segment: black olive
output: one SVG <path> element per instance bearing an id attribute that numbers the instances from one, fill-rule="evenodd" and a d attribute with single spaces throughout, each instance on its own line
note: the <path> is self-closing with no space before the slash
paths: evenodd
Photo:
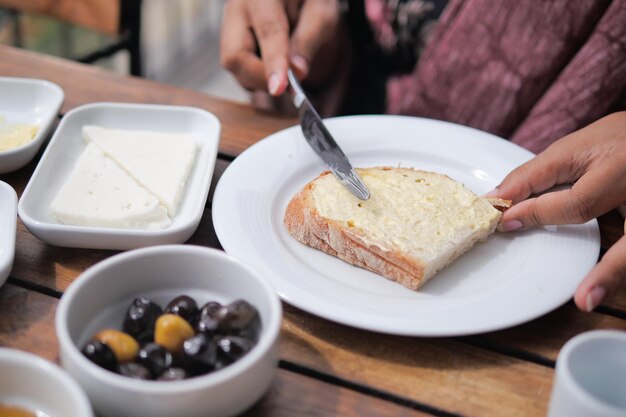
<path id="1" fill-rule="evenodd" d="M 131 378 L 143 380 L 148 380 L 152 379 L 151 372 L 144 366 L 138 363 L 133 362 L 130 362 L 119 365 L 119 372 L 120 374 Z"/>
<path id="2" fill-rule="evenodd" d="M 254 345 L 251 341 L 245 338 L 237 336 L 226 336 L 216 340 L 219 359 L 225 364 L 229 364 L 236 361 L 245 355 Z"/>
<path id="3" fill-rule="evenodd" d="M 230 320 L 230 328 L 237 330 L 244 330 L 250 326 L 258 314 L 256 308 L 246 301 L 241 299 L 231 302 L 227 307 Z"/>
<path id="4" fill-rule="evenodd" d="M 222 304 L 216 301 L 211 301 L 209 302 L 208 302 L 203 306 L 201 310 L 203 310 L 208 314 L 214 316 L 217 310 L 218 311 L 221 307 L 222 309 Z"/>
<path id="5" fill-rule="evenodd" d="M 254 346 L 259 339 L 261 332 L 261 325 L 260 316 L 257 314 L 250 324 L 243 330 L 239 332 L 236 335 L 243 337 L 251 341 Z"/>
<path id="6" fill-rule="evenodd" d="M 180 316 L 191 324 L 195 323 L 198 312 L 198 308 L 197 304 L 194 299 L 188 296 L 184 295 L 180 295 L 172 300 L 166 307 L 164 312 L 167 314 L 175 314 Z"/>
<path id="7" fill-rule="evenodd" d="M 198 320 L 195 326 L 196 333 L 203 333 L 209 335 L 215 334 L 218 329 L 219 325 L 217 319 L 211 316 L 201 314 L 198 316 Z"/>
<path id="8" fill-rule="evenodd" d="M 159 381 L 176 381 L 183 380 L 187 378 L 187 373 L 184 369 L 177 367 L 170 367 L 165 370 L 158 378 Z"/>
<path id="9" fill-rule="evenodd" d="M 258 315 L 257 309 L 244 300 L 237 300 L 214 312 L 214 315 L 218 321 L 220 331 L 229 334 L 238 334 L 244 331 L 253 324 Z"/>
<path id="10" fill-rule="evenodd" d="M 137 357 L 138 362 L 149 370 L 153 377 L 157 377 L 166 369 L 172 366 L 173 359 L 171 353 L 161 346 L 154 343 L 148 343 L 139 350 Z"/>
<path id="11" fill-rule="evenodd" d="M 154 342 L 154 328 L 153 330 L 147 331 L 146 331 L 142 333 L 136 337 L 137 342 L 142 346 L 148 343 L 150 343 Z"/>
<path id="12" fill-rule="evenodd" d="M 83 346 L 82 354 L 94 363 L 103 368 L 116 373 L 118 369 L 118 363 L 114 353 L 107 345 L 99 341 L 89 341 Z"/>
<path id="13" fill-rule="evenodd" d="M 217 302 L 214 301 L 207 303 L 201 308 L 199 312 L 197 321 L 195 325 L 195 329 L 197 333 L 204 333 L 208 335 L 213 335 L 217 330 L 219 326 L 218 318 L 217 320 L 216 316 L 216 312 L 223 308 L 221 304 Z"/>
<path id="14" fill-rule="evenodd" d="M 139 297 L 134 300 L 127 312 L 123 325 L 123 330 L 134 337 L 139 340 L 141 335 L 147 332 L 154 332 L 154 325 L 157 319 L 162 313 L 162 308 L 147 298 L 143 297 Z"/>
<path id="15" fill-rule="evenodd" d="M 212 338 L 205 335 L 205 334 L 200 333 L 188 339 L 183 343 L 182 360 L 188 370 L 195 374 L 205 373 L 214 369 L 216 364 L 217 356 L 217 347 L 215 342 Z"/>

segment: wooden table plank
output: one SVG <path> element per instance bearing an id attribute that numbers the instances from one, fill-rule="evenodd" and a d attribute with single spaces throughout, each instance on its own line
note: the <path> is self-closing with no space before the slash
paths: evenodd
<path id="1" fill-rule="evenodd" d="M 312 379 L 302 375 L 279 369 L 277 378 L 266 396 L 250 410 L 242 415 L 242 417 L 271 417 L 295 417 L 299 416 L 332 417 L 340 416 L 349 417 L 422 417 L 431 415 L 369 396 L 344 388 Z"/>
<path id="2" fill-rule="evenodd" d="M 378 335 L 338 325 L 313 317 L 287 305 L 281 340 L 281 357 L 326 373 L 400 395 L 419 402 L 467 415 L 494 415 L 495 410 L 484 409 L 496 400 L 503 405 L 520 410 L 521 415 L 538 415 L 543 412 L 551 381 L 551 369 L 519 361 L 459 343 L 443 339 L 421 339 Z M 56 299 L 6 284 L 1 293 L 3 309 L 2 344 L 15 347 L 26 344 L 31 351 L 51 359 L 57 358 L 58 352 L 40 339 L 53 337 L 53 316 Z M 14 324 L 16 329 L 26 329 L 22 339 L 5 330 L 15 314 L 22 320 Z M 518 390 L 515 386 L 518 377 L 524 379 L 529 386 L 542 387 L 539 392 Z M 480 398 L 488 394 L 489 401 Z M 374 337 L 377 343 L 370 343 Z"/>
<path id="3" fill-rule="evenodd" d="M 553 369 L 480 349 L 448 339 L 411 338 L 376 334 L 324 321 L 289 306 L 285 313 L 281 344 L 281 357 L 287 360 L 297 362 L 318 371 L 403 397 L 444 410 L 468 416 L 545 416 L 553 378 Z"/>
<path id="4" fill-rule="evenodd" d="M 213 112 L 222 123 L 222 138 L 219 151 L 231 155 L 237 155 L 263 137 L 298 123 L 295 119 L 276 115 L 271 117 L 249 106 L 210 97 L 202 93 L 138 78 L 124 76 L 92 66 L 87 65 L 0 45 L 0 75 L 46 79 L 59 85 L 65 91 L 65 99 L 61 112 L 65 113 L 76 106 L 89 103 L 107 101 L 195 106 Z M 35 60 L 38 65 L 32 65 Z"/>
<path id="5" fill-rule="evenodd" d="M 540 415 L 544 410 L 551 383 L 551 369 L 519 361 L 449 340 L 410 338 L 378 335 L 329 323 L 288 307 L 288 312 L 281 336 L 281 357 L 314 369 L 444 410 L 465 415 L 497 415 L 503 407 L 518 410 L 509 415 Z M 54 330 L 54 316 L 58 299 L 7 284 L 0 291 L 0 344 L 32 352 L 53 361 L 58 361 L 58 347 Z M 302 397 L 304 392 L 312 392 L 312 398 L 336 397 L 341 400 L 337 405 L 346 415 L 420 415 L 399 406 L 367 397 L 371 414 L 361 412 L 354 404 L 365 402 L 364 396 L 342 387 L 339 394 L 333 391 L 338 388 L 327 384 L 323 386 L 309 386 L 306 391 L 295 389 L 287 394 L 289 399 Z M 283 400 L 279 400 L 281 412 L 292 411 L 299 415 L 308 415 L 302 407 L 330 407 L 331 403 L 317 400 L 311 405 L 304 399 L 286 407 Z M 259 407 L 272 409 L 277 401 L 267 400 Z M 284 384 L 279 381 L 280 390 L 291 386 L 293 381 Z M 332 415 L 333 406 L 320 415 Z M 527 388 L 519 388 L 515 385 L 523 381 Z M 493 407 L 495 399 L 500 407 Z M 376 338 L 376 343 L 371 343 L 371 338 Z M 347 410 L 359 411 L 351 414 Z"/>
<path id="6" fill-rule="evenodd" d="M 613 329 L 626 331 L 626 320 L 601 313 L 586 313 L 578 310 L 571 302 L 564 306 L 536 320 L 508 329 L 483 335 L 486 340 L 494 342 L 504 347 L 517 349 L 543 357 L 551 361 L 555 361 L 562 346 L 571 338 L 583 332 L 598 329 Z"/>
<path id="7" fill-rule="evenodd" d="M 269 392 L 250 410 L 244 415 L 249 416 L 337 416 L 390 417 L 394 416 L 409 417 L 423 417 L 429 415 L 396 404 L 285 370 L 279 369 L 275 380 Z M 54 327 L 54 317 L 58 303 L 58 299 L 12 285 L 8 283 L 0 289 L 0 346 L 18 349 L 36 354 L 54 362 L 59 362 L 59 350 Z"/>
<path id="8" fill-rule="evenodd" d="M 40 293 L 27 290 L 6 282 L 0 289 L 0 346 L 24 350 L 36 354 L 49 360 L 58 362 L 59 352 L 55 331 L 54 320 L 58 300 Z"/>

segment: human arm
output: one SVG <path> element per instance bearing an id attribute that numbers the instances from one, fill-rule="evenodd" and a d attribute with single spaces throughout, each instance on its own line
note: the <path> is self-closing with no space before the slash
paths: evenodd
<path id="1" fill-rule="evenodd" d="M 619 206 L 626 201 L 626 111 L 607 116 L 592 124 L 557 141 L 536 157 L 511 172 L 491 195 L 512 200 L 515 205 L 504 213 L 499 230 L 508 231 L 550 224 L 554 225 L 586 222 Z M 609 294 L 615 290 L 626 281 L 626 237 L 622 236 L 606 253 L 602 259 L 585 278 L 578 287 L 574 299 L 580 310 L 591 311 Z M 560 184 L 573 184 L 569 189 L 543 193 Z"/>

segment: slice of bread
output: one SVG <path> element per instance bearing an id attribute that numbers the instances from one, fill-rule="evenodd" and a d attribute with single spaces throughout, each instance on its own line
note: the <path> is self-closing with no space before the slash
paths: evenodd
<path id="1" fill-rule="evenodd" d="M 476 243 L 493 233 L 501 216 L 501 211 L 510 205 L 509 201 L 478 197 L 463 185 L 442 174 L 405 168 L 380 167 L 356 170 L 370 190 L 371 198 L 363 202 L 356 198 L 327 171 L 306 185 L 290 202 L 286 211 L 284 221 L 291 235 L 301 242 L 335 256 L 351 264 L 365 268 L 382 275 L 415 291 L 436 273 L 472 247 Z"/>

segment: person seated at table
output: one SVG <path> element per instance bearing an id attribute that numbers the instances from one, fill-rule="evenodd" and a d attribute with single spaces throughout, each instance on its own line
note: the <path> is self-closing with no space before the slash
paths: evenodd
<path id="1" fill-rule="evenodd" d="M 367 112 L 379 108 L 386 112 L 430 117 L 470 125 L 502 136 L 540 155 L 511 172 L 492 194 L 517 203 L 504 214 L 500 227 L 503 232 L 543 225 L 585 222 L 626 202 L 626 112 L 613 113 L 586 127 L 589 123 L 626 105 L 626 2 L 606 0 L 590 2 L 573 0 L 497 2 L 486 0 L 408 0 L 402 1 L 368 0 L 350 2 L 352 19 L 362 6 L 373 27 L 372 38 L 379 40 L 379 49 L 347 42 L 348 31 L 341 18 L 337 0 L 229 0 L 225 9 L 222 38 L 222 62 L 248 90 L 265 89 L 273 96 L 280 96 L 287 88 L 286 69 L 291 66 L 310 92 L 321 93 L 324 113 Z M 578 286 L 574 299 L 580 310 L 591 311 L 610 293 L 616 290 L 626 278 L 626 237 L 622 237 Z M 415 39 L 417 32 L 427 36 L 433 25 L 413 27 L 435 17 L 448 2 L 435 31 L 421 54 L 417 53 L 427 37 Z M 562 183 L 574 183 L 571 189 L 533 196 Z M 419 54 L 421 59 L 407 75 L 396 75 L 393 69 L 410 67 Z M 373 97 L 382 91 L 387 100 L 384 109 Z M 352 33 L 353 40 L 367 42 L 368 34 Z M 356 23 L 347 21 L 347 27 L 364 29 Z"/>
<path id="2" fill-rule="evenodd" d="M 324 115 L 367 113 L 405 114 L 446 120 L 478 128 L 506 138 L 534 152 L 540 152 L 557 139 L 626 106 L 626 2 L 619 0 L 555 0 L 548 2 L 529 0 L 498 2 L 486 0 L 269 0 L 229 0 L 225 7 L 221 43 L 221 62 L 247 89 L 268 91 L 272 96 L 280 96 L 287 88 L 287 68 L 291 66 L 304 83 L 304 87 Z M 342 13 L 344 2 L 350 7 Z"/>

